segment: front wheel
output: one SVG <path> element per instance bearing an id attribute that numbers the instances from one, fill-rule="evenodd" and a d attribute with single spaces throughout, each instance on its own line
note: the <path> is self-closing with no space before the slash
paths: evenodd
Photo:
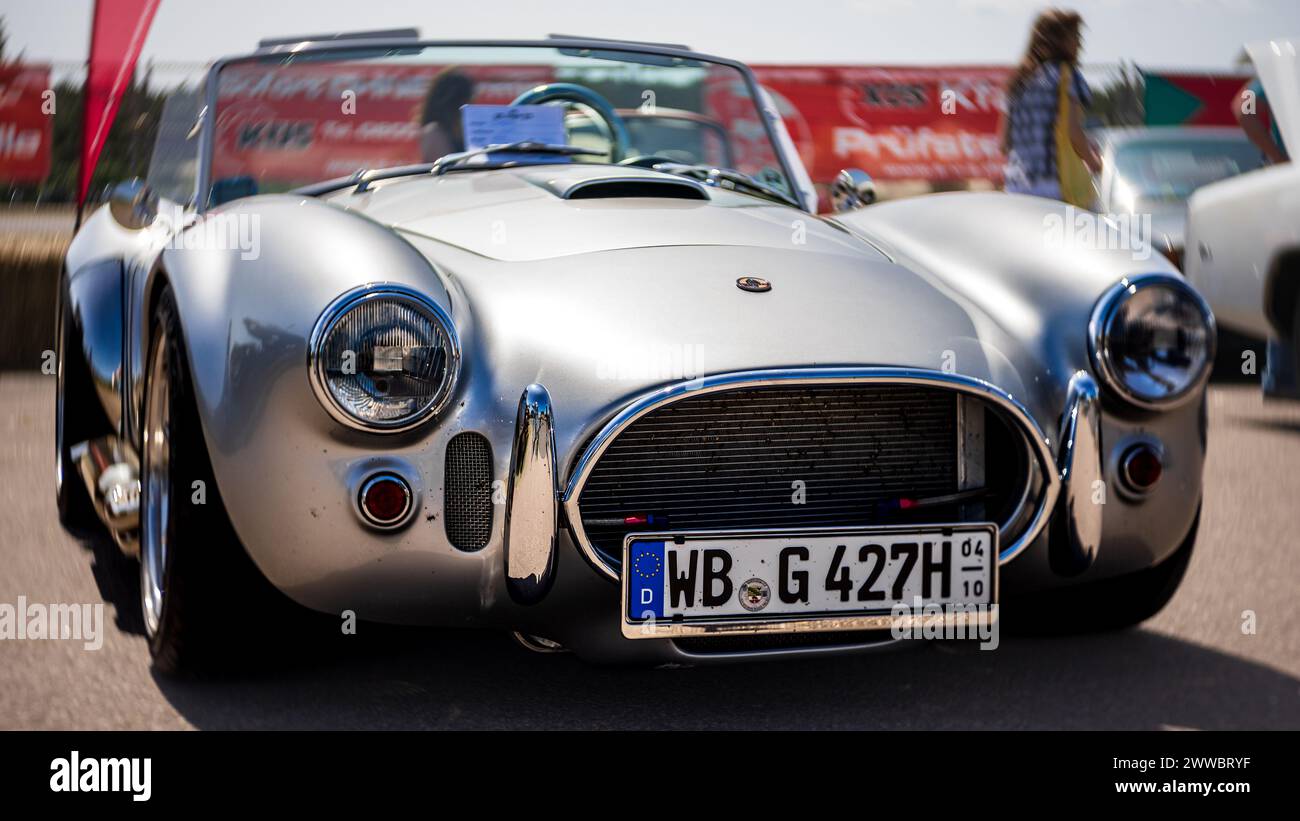
<path id="1" fill-rule="evenodd" d="M 999 609 L 1003 626 L 1009 632 L 1022 635 L 1062 635 L 1125 629 L 1136 625 L 1156 615 L 1170 600 L 1181 583 L 1190 560 L 1199 527 L 1201 513 L 1199 507 L 1190 530 L 1176 552 L 1155 566 L 1130 574 L 1062 589 L 1045 591 L 1019 597 L 1009 596 Z"/>
<path id="2" fill-rule="evenodd" d="M 255 633 L 257 616 L 252 609 L 266 583 L 243 550 L 226 515 L 213 474 L 196 407 L 176 305 L 169 288 L 158 299 L 146 376 L 142 458 L 140 556 L 141 604 L 153 665 L 166 674 L 228 666 L 238 642 L 249 639 L 249 624 Z"/>

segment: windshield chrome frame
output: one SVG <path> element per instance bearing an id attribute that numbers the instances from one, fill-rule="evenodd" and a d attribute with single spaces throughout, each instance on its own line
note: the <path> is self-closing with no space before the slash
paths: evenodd
<path id="1" fill-rule="evenodd" d="M 791 169 L 791 158 L 787 157 L 764 107 L 761 87 L 749 67 L 742 62 L 663 45 L 652 45 L 626 41 L 561 38 L 537 40 L 410 40 L 384 38 L 346 40 L 312 41 L 281 45 L 249 54 L 223 58 L 213 63 L 206 80 L 204 103 L 211 115 L 205 118 L 199 137 L 199 160 L 195 194 L 196 211 L 203 214 L 208 208 L 212 157 L 218 108 L 218 85 L 221 71 L 232 65 L 265 62 L 270 58 L 300 54 L 358 51 L 371 48 L 411 49 L 472 47 L 583 49 L 605 52 L 622 52 L 680 58 L 715 64 L 735 69 L 743 78 L 759 119 L 779 164 L 794 201 L 806 212 L 810 211 L 805 195 Z"/>

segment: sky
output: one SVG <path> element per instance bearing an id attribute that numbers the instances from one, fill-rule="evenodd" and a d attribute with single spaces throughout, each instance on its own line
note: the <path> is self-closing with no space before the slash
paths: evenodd
<path id="1" fill-rule="evenodd" d="M 503 0 L 457 3 L 417 0 L 163 0 L 142 55 L 160 62 L 199 63 L 252 49 L 261 37 L 414 26 L 428 39 L 489 38 L 535 39 L 554 33 L 684 43 L 697 50 L 756 63 L 939 64 L 1003 64 L 1015 61 L 1023 48 L 1031 19 L 1045 4 L 1039 0 L 721 0 L 608 0 L 604 2 Z M 1078 0 L 1060 4 L 1081 12 L 1087 25 L 1084 60 L 1093 64 L 1131 60 L 1146 68 L 1228 69 L 1244 42 L 1300 34 L 1300 0 Z M 85 61 L 93 0 L 0 0 L 10 37 L 9 48 L 33 60 L 75 63 Z"/>

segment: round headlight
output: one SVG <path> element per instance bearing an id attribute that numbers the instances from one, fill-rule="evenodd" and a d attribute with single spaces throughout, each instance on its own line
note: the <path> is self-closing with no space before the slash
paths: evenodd
<path id="1" fill-rule="evenodd" d="M 344 295 L 323 312 L 312 334 L 310 371 L 313 387 L 324 408 L 338 421 L 361 430 L 388 432 L 406 431 L 439 412 L 449 399 L 459 363 L 459 349 L 452 321 L 442 308 L 415 291 L 397 286 L 369 286 Z"/>
<path id="2" fill-rule="evenodd" d="M 1161 409 L 1175 405 L 1193 393 L 1207 378 L 1213 361 L 1215 342 L 1215 323 L 1208 305 L 1183 279 L 1168 274 L 1152 274 L 1124 279 L 1098 303 L 1089 326 L 1094 364 L 1106 383 L 1125 400 L 1146 409 Z"/>

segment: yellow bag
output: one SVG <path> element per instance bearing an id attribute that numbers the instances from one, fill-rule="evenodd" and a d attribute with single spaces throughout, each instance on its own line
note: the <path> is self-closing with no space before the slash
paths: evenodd
<path id="1" fill-rule="evenodd" d="M 1072 81 L 1072 70 L 1068 64 L 1061 64 L 1058 97 L 1058 111 L 1055 123 L 1055 140 L 1057 168 L 1062 201 L 1080 208 L 1092 209 L 1094 203 L 1095 192 L 1091 174 L 1081 158 L 1076 153 L 1071 142 L 1069 125 L 1070 101 L 1069 91 Z"/>

